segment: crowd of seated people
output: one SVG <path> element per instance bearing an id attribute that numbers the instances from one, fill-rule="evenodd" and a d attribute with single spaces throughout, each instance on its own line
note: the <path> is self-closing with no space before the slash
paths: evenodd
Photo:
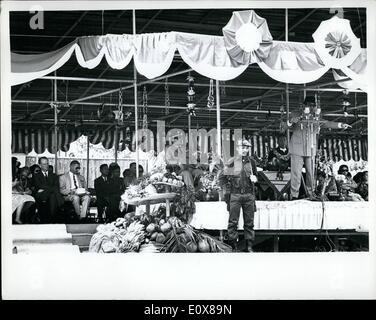
<path id="1" fill-rule="evenodd" d="M 332 174 L 326 175 L 325 173 L 321 172 L 318 173 L 318 184 L 316 192 L 323 200 L 344 201 L 368 201 L 368 171 L 358 172 L 353 178 L 349 170 L 348 166 L 344 164 L 340 166 L 336 174 Z"/>
<path id="2" fill-rule="evenodd" d="M 368 173 L 362 173 L 358 176 L 357 181 L 359 178 L 359 184 L 354 180 L 351 174 L 347 165 L 341 165 L 338 170 L 338 174 L 336 178 L 337 183 L 339 192 L 343 200 L 348 201 L 363 201 L 368 199 Z M 364 175 L 366 175 L 366 179 L 363 179 Z M 361 191 L 362 195 L 357 192 Z"/>
<path id="3" fill-rule="evenodd" d="M 121 196 L 127 187 L 136 182 L 136 163 L 132 162 L 128 169 L 124 170 L 121 177 L 121 170 L 118 164 L 114 163 L 100 165 L 100 171 L 101 175 L 94 180 L 94 189 L 89 190 L 86 180 L 80 173 L 81 166 L 78 160 L 71 161 L 68 172 L 57 176 L 46 157 L 39 158 L 38 163 L 28 167 L 21 168 L 20 162 L 13 156 L 12 161 L 12 218 L 14 224 L 29 223 L 55 223 L 59 221 L 58 216 L 64 215 L 65 206 L 69 204 L 77 222 L 87 222 L 87 218 L 90 207 L 93 203 L 97 208 L 97 222 L 101 223 L 113 221 L 128 212 L 136 210 L 133 206 L 128 206 L 121 212 L 119 207 Z M 337 173 L 329 177 L 318 173 L 318 186 L 317 191 L 324 200 L 351 201 L 368 201 L 368 171 L 359 172 L 352 178 L 347 165 L 341 165 Z M 205 195 L 201 194 L 202 186 L 200 178 L 208 172 L 215 172 L 215 168 L 210 169 L 209 165 L 168 165 L 166 169 L 171 172 L 181 175 L 186 185 L 194 189 L 198 201 L 205 201 Z M 288 169 L 288 159 L 278 157 L 273 159 L 274 149 L 269 155 L 269 163 L 281 171 Z M 287 148 L 282 140 L 277 148 L 278 155 L 287 153 Z M 143 167 L 139 165 L 139 177 L 143 176 Z M 218 194 L 211 201 L 219 199 Z"/>
<path id="4" fill-rule="evenodd" d="M 94 182 L 94 189 L 89 190 L 84 176 L 80 174 L 81 167 L 79 161 L 75 160 L 70 162 L 69 171 L 59 176 L 53 172 L 53 166 L 49 165 L 47 157 L 39 158 L 38 163 L 28 167 L 20 168 L 20 162 L 12 156 L 12 219 L 14 224 L 31 223 L 53 223 L 62 222 L 61 217 L 66 209 L 66 205 L 70 205 L 76 222 L 86 222 L 90 206 L 93 202 L 97 207 L 97 223 L 110 222 L 123 215 L 119 208 L 120 198 L 127 186 L 136 181 L 136 163 L 131 163 L 130 168 L 125 170 L 122 178 L 120 166 L 115 163 L 100 165 L 100 176 Z M 143 167 L 139 165 L 139 176 L 143 176 Z M 128 211 L 135 208 L 129 207 Z"/>

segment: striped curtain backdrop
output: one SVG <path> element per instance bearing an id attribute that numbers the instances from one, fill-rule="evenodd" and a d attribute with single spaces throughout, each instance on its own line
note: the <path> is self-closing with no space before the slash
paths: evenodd
<path id="1" fill-rule="evenodd" d="M 99 130 L 90 135 L 89 138 L 90 143 L 95 144 L 103 143 L 102 144 L 105 149 L 111 149 L 115 144 L 115 140 L 116 130 L 113 128 L 111 128 L 107 130 Z M 124 128 L 120 128 L 122 129 L 118 129 L 118 142 L 119 146 L 118 150 L 122 152 L 125 148 L 126 129 Z"/>
<path id="2" fill-rule="evenodd" d="M 54 147 L 54 132 L 53 127 L 51 130 L 42 128 L 12 128 L 12 153 L 29 153 L 34 149 L 36 153 L 40 154 L 48 150 L 48 152 L 53 153 L 55 152 Z M 71 143 L 79 138 L 83 133 L 79 130 L 73 129 L 64 130 L 60 129 L 58 132 L 58 149 L 65 152 L 69 150 L 70 144 Z"/>
<path id="3" fill-rule="evenodd" d="M 322 137 L 319 142 L 319 146 L 323 151 L 326 158 L 335 161 L 343 160 L 347 161 L 351 159 L 358 161 L 361 159 L 368 160 L 368 144 L 366 137 L 359 138 L 337 137 Z M 49 152 L 54 153 L 53 147 L 54 141 L 54 131 L 40 128 L 39 129 L 21 128 L 12 128 L 12 153 L 29 153 L 34 149 L 37 154 L 43 153 L 47 149 Z M 277 146 L 278 140 L 277 136 L 267 135 L 255 135 L 250 137 L 252 155 L 255 154 L 259 157 L 265 157 L 271 149 Z M 71 143 L 79 138 L 84 132 L 78 129 L 61 128 L 58 132 L 58 148 L 62 151 L 68 151 Z M 99 130 L 93 133 L 89 137 L 89 141 L 93 144 L 102 143 L 104 148 L 109 149 L 113 147 L 115 143 L 115 130 L 113 127 L 107 130 Z M 118 131 L 119 152 L 125 150 L 126 128 L 121 128 Z"/>
<path id="4" fill-rule="evenodd" d="M 34 149 L 36 153 L 41 154 L 47 150 L 51 153 L 55 153 L 54 146 L 54 132 L 53 127 L 51 130 L 42 128 L 20 128 L 14 127 L 12 130 L 12 153 L 29 153 Z M 58 131 L 58 150 L 66 152 L 68 151 L 71 143 L 78 139 L 82 135 L 86 133 L 80 129 L 66 128 L 60 128 Z M 103 147 L 110 150 L 115 144 L 115 131 L 113 128 L 109 130 L 99 130 L 89 136 L 89 141 L 93 144 L 102 143 Z M 125 141 L 126 131 L 125 128 L 118 131 L 119 152 L 125 150 Z"/>

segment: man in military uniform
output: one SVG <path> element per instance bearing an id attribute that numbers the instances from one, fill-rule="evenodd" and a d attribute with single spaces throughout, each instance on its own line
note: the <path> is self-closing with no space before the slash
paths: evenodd
<path id="1" fill-rule="evenodd" d="M 228 234 L 230 243 L 234 251 L 238 251 L 238 225 L 240 213 L 240 209 L 241 207 L 243 212 L 244 228 L 245 250 L 247 252 L 252 252 L 252 246 L 255 238 L 254 227 L 254 213 L 256 209 L 255 200 L 255 192 L 254 183 L 257 182 L 257 170 L 255 161 L 249 157 L 249 149 L 250 145 L 248 141 L 242 141 L 240 140 L 237 147 L 238 155 L 230 159 L 226 164 L 226 168 L 220 174 L 220 181 L 226 190 L 226 194 L 225 198 L 229 209 Z"/>
<path id="2" fill-rule="evenodd" d="M 317 106 L 315 97 L 307 97 L 304 103 L 304 110 L 302 114 L 292 114 L 291 121 L 288 121 L 287 125 L 292 132 L 290 140 L 289 147 L 291 158 L 291 196 L 293 200 L 298 199 L 301 181 L 303 164 L 304 164 L 306 172 L 306 186 L 309 198 L 314 199 L 314 176 L 315 158 L 317 150 L 317 137 L 321 128 L 342 129 L 346 129 L 350 127 L 348 124 L 323 120 L 320 120 L 321 109 Z"/>

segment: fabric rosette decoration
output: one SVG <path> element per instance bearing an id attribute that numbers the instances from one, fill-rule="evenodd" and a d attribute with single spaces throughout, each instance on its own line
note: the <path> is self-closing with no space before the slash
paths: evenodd
<path id="1" fill-rule="evenodd" d="M 228 53 L 235 65 L 245 65 L 258 62 L 264 60 L 269 54 L 271 47 L 273 38 L 269 31 L 268 25 L 266 20 L 258 15 L 252 10 L 247 10 L 245 11 L 241 11 L 233 12 L 232 17 L 225 27 L 222 29 L 224 38 L 225 46 Z"/>
<path id="2" fill-rule="evenodd" d="M 324 64 L 332 68 L 341 69 L 346 68 L 354 62 L 361 52 L 360 41 L 353 32 L 350 25 L 350 21 L 346 19 L 342 19 L 335 16 L 333 18 L 323 21 L 313 35 L 315 49 Z"/>

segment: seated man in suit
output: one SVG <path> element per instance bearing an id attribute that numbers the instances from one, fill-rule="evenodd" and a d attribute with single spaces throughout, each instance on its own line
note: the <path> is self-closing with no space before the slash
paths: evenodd
<path id="1" fill-rule="evenodd" d="M 77 160 L 73 160 L 70 164 L 70 171 L 64 174 L 59 178 L 60 182 L 60 192 L 64 197 L 65 201 L 72 202 L 77 216 L 83 220 L 86 218 L 87 212 L 91 197 L 90 199 L 89 193 L 86 189 L 86 183 L 85 178 L 80 174 L 80 164 Z M 80 203 L 82 203 L 82 207 L 80 209 Z M 83 190 L 85 192 L 79 192 Z"/>
<path id="2" fill-rule="evenodd" d="M 109 167 L 109 184 L 108 188 L 109 200 L 109 205 L 107 217 L 108 221 L 112 222 L 122 215 L 120 211 L 119 208 L 121 197 L 125 190 L 124 183 L 123 179 L 120 176 L 120 167 L 116 163 L 112 163 Z"/>
<path id="3" fill-rule="evenodd" d="M 289 151 L 287 147 L 287 139 L 285 136 L 281 136 L 279 137 L 278 138 L 278 146 L 270 151 L 268 155 L 268 162 L 267 169 L 271 171 L 275 171 L 282 172 L 287 171 L 290 165 L 290 158 Z"/>
<path id="4" fill-rule="evenodd" d="M 54 173 L 48 172 L 48 159 L 45 157 L 41 157 L 38 161 L 41 170 L 33 175 L 32 180 L 32 184 L 34 192 L 33 195 L 36 201 L 37 207 L 40 209 L 42 204 L 45 203 L 48 205 L 48 212 L 44 212 L 47 210 L 40 210 L 39 215 L 42 223 L 49 223 L 53 222 L 57 212 L 58 208 L 63 205 L 64 201 L 59 191 L 59 181 L 58 176 Z"/>
<path id="5" fill-rule="evenodd" d="M 102 164 L 100 167 L 101 176 L 95 179 L 94 182 L 94 186 L 96 194 L 97 199 L 97 203 L 98 217 L 99 223 L 103 223 L 103 216 L 104 208 L 109 206 L 109 182 L 108 180 L 109 168 L 107 164 Z"/>

